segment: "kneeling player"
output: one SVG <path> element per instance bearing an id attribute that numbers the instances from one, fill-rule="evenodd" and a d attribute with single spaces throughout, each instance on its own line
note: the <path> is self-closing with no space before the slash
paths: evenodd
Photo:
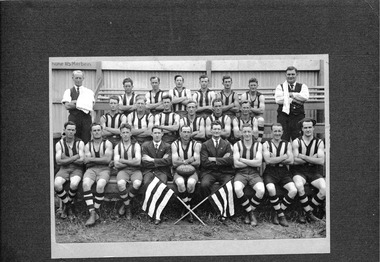
<path id="1" fill-rule="evenodd" d="M 303 137 L 296 138 L 293 142 L 293 146 L 294 164 L 290 167 L 293 174 L 293 180 L 296 186 L 301 203 L 306 213 L 307 218 L 310 222 L 319 220 L 312 213 L 313 208 L 311 206 L 317 206 L 323 203 L 326 195 L 326 182 L 322 175 L 323 171 L 323 165 L 325 160 L 324 147 L 324 142 L 313 135 L 314 127 L 316 121 L 308 118 L 304 118 L 299 122 L 302 128 Z M 305 192 L 304 186 L 306 182 L 308 182 L 319 190 L 318 194 L 314 196 L 310 204 L 308 198 Z M 303 215 L 299 219 L 299 223 L 305 223 L 306 221 Z"/>
<path id="2" fill-rule="evenodd" d="M 273 138 L 269 141 L 266 141 L 263 145 L 263 156 L 266 163 L 266 167 L 263 175 L 265 184 L 269 194 L 271 203 L 276 212 L 272 222 L 275 224 L 279 224 L 285 227 L 289 226 L 284 214 L 285 209 L 292 203 L 294 198 L 297 194 L 297 190 L 294 184 L 289 171 L 286 165 L 293 164 L 293 157 L 291 144 L 289 142 L 281 140 L 281 137 L 283 133 L 282 125 L 277 123 L 272 125 L 272 134 Z M 287 190 L 287 195 L 283 198 L 281 203 L 276 191 L 276 185 L 280 185 Z"/>
<path id="3" fill-rule="evenodd" d="M 139 144 L 131 142 L 132 129 L 130 125 L 123 123 L 120 127 L 120 134 L 123 140 L 114 148 L 114 155 L 115 167 L 119 170 L 117 176 L 117 183 L 121 198 L 123 203 L 118 212 L 121 217 L 125 214 L 127 219 L 131 219 L 132 216 L 130 206 L 131 199 L 136 195 L 141 185 L 142 181 L 142 173 L 139 168 L 141 164 L 141 149 Z M 127 181 L 128 183 L 132 182 L 132 185 L 128 191 L 127 188 Z"/>
<path id="4" fill-rule="evenodd" d="M 257 221 L 253 212 L 260 204 L 265 192 L 265 189 L 263 181 L 259 173 L 259 168 L 262 164 L 262 145 L 258 142 L 254 142 L 252 135 L 252 126 L 248 124 L 244 124 L 242 128 L 243 139 L 234 144 L 234 154 L 233 152 L 234 165 L 237 170 L 234 180 L 234 184 L 235 192 L 238 198 L 238 201 L 243 207 L 247 213 L 245 220 L 245 224 L 257 225 Z M 250 202 L 244 194 L 243 189 L 248 183 L 255 190 L 255 194 L 252 198 Z"/>
<path id="5" fill-rule="evenodd" d="M 99 218 L 99 209 L 104 199 L 104 189 L 110 178 L 110 169 L 109 164 L 112 159 L 112 144 L 110 141 L 102 139 L 102 126 L 98 123 L 93 123 L 91 126 L 91 131 L 93 139 L 86 144 L 85 149 L 85 155 L 84 162 L 86 165 L 87 169 L 83 177 L 83 196 L 90 214 L 90 216 L 84 225 L 89 226 L 94 225 Z M 95 199 L 93 196 L 91 189 L 92 185 L 96 182 L 96 188 Z"/>
<path id="6" fill-rule="evenodd" d="M 180 128 L 180 139 L 176 140 L 171 146 L 173 167 L 176 168 L 181 165 L 192 165 L 197 169 L 200 164 L 200 154 L 201 144 L 196 141 L 190 139 L 192 132 L 192 130 L 190 126 L 185 125 Z M 190 203 L 192 199 L 194 192 L 196 184 L 198 181 L 198 174 L 196 171 L 188 177 L 178 174 L 177 170 L 175 168 L 174 172 L 174 181 L 177 187 L 179 192 L 179 196 L 190 209 Z M 189 223 L 193 223 L 193 218 L 190 212 L 188 219 Z"/>
<path id="7" fill-rule="evenodd" d="M 66 218 L 67 214 L 71 220 L 73 217 L 72 204 L 77 192 L 78 186 L 82 178 L 83 174 L 84 143 L 80 139 L 75 137 L 76 129 L 76 123 L 69 121 L 64 124 L 66 137 L 57 142 L 55 146 L 56 148 L 56 161 L 60 168 L 55 177 L 54 186 L 55 191 L 64 204 L 64 207 L 61 214 L 61 218 Z M 65 191 L 63 187 L 64 183 L 70 179 L 70 188 L 68 192 Z"/>

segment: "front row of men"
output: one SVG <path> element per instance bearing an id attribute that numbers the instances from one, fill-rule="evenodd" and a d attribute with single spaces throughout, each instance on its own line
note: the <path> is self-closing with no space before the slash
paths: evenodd
<path id="1" fill-rule="evenodd" d="M 64 207 L 61 217 L 73 217 L 72 203 L 78 189 L 78 185 L 83 176 L 83 195 L 90 215 L 85 226 L 94 225 L 99 218 L 99 209 L 104 198 L 104 188 L 109 180 L 112 166 L 117 169 L 117 184 L 123 204 L 118 212 L 130 219 L 131 215 L 130 203 L 142 185 L 146 188 L 155 176 L 165 183 L 171 178 L 176 185 L 181 199 L 189 208 L 197 182 L 200 177 L 200 193 L 204 199 L 212 193 L 212 187 L 215 182 L 223 184 L 233 179 L 234 188 L 238 201 L 246 212 L 245 223 L 255 226 L 257 221 L 253 212 L 260 204 L 267 189 L 275 213 L 273 223 L 288 226 L 284 213 L 287 207 L 291 205 L 297 193 L 309 221 L 319 220 L 311 213 L 315 207 L 323 203 L 326 193 L 326 184 L 322 175 L 325 155 L 323 141 L 313 136 L 315 121 L 310 119 L 303 119 L 300 123 L 303 135 L 291 143 L 281 140 L 283 131 L 281 124 L 273 124 L 272 129 L 273 138 L 263 144 L 254 140 L 252 126 L 248 123 L 242 125 L 242 139 L 232 146 L 228 141 L 221 138 L 223 124 L 218 121 L 211 122 L 211 138 L 202 144 L 191 138 L 192 128 L 184 124 L 180 129 L 180 138 L 170 145 L 162 140 L 164 133 L 162 127 L 154 126 L 152 130 L 153 140 L 140 145 L 131 140 L 132 128 L 127 122 L 120 125 L 121 140 L 112 151 L 112 143 L 102 138 L 102 126 L 96 122 L 91 125 L 93 139 L 85 145 L 75 137 L 76 126 L 72 121 L 64 124 L 66 136 L 56 144 L 56 160 L 60 168 L 55 178 L 54 187 L 57 194 L 62 200 Z M 178 174 L 176 168 L 182 164 L 195 166 L 195 173 L 187 177 Z M 307 181 L 320 191 L 309 201 L 304 188 Z M 247 184 L 254 189 L 255 194 L 249 200 L 243 190 Z M 285 188 L 288 193 L 280 199 L 275 185 Z M 263 160 L 267 164 L 262 178 L 259 172 Z M 63 185 L 67 180 L 71 181 L 68 193 L 64 190 Z M 95 196 L 92 194 L 91 187 L 96 182 Z M 300 215 L 299 222 L 306 223 L 305 216 Z M 159 224 L 161 220 L 155 219 L 154 224 Z M 191 213 L 187 219 L 192 223 Z M 87 165 L 83 174 L 83 164 Z"/>

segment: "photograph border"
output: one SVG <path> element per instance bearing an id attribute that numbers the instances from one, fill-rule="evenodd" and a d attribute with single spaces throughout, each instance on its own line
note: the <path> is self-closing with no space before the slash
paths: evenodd
<path id="1" fill-rule="evenodd" d="M 324 81 L 324 85 L 328 87 L 325 90 L 325 105 L 324 116 L 325 122 L 326 178 L 325 176 L 327 186 L 326 193 L 326 233 L 326 238 L 304 239 L 279 239 L 273 240 L 269 239 L 249 240 L 215 240 L 193 241 L 149 242 L 114 242 L 92 243 L 57 243 L 55 240 L 55 212 L 54 191 L 53 182 L 50 183 L 51 223 L 51 254 L 52 258 L 86 258 L 109 257 L 148 257 L 171 256 L 219 256 L 242 255 L 264 255 L 326 253 L 330 253 L 330 150 L 330 131 L 329 90 L 329 54 L 306 54 L 304 55 L 276 55 L 228 56 L 145 56 L 121 57 L 53 57 L 49 58 L 49 91 L 52 87 L 52 62 L 85 63 L 99 61 L 154 61 L 167 60 L 174 61 L 204 59 L 208 58 L 229 59 L 233 58 L 267 60 L 280 58 L 292 60 L 314 58 L 323 59 Z M 49 92 L 49 110 L 50 120 L 49 124 L 50 154 L 50 163 L 51 181 L 54 177 L 53 140 L 52 102 L 51 92 Z M 207 247 L 203 244 L 207 241 Z M 78 69 L 73 66 L 73 70 Z"/>

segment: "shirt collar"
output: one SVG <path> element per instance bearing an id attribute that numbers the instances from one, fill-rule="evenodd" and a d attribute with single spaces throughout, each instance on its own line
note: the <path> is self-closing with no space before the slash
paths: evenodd
<path id="1" fill-rule="evenodd" d="M 158 149 L 159 148 L 162 141 L 158 142 L 154 142 L 153 140 L 153 143 L 155 148 L 157 144 L 158 145 Z"/>

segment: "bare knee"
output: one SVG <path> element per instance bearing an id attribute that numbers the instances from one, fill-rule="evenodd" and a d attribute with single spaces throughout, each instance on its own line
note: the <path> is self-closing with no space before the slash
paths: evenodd
<path id="1" fill-rule="evenodd" d="M 235 182 L 234 185 L 235 192 L 238 198 L 242 197 L 244 194 L 243 190 L 244 186 L 241 182 Z"/>
<path id="2" fill-rule="evenodd" d="M 93 183 L 93 181 L 89 179 L 85 179 L 84 181 L 83 179 L 83 189 L 84 191 L 88 191 L 92 189 L 91 188 Z"/>
<path id="3" fill-rule="evenodd" d="M 138 189 L 139 189 L 142 183 L 142 181 L 140 180 L 137 180 L 133 181 L 133 185 L 132 183 L 133 188 Z"/>
<path id="4" fill-rule="evenodd" d="M 270 183 L 266 185 L 266 187 L 270 196 L 275 196 L 276 194 L 276 189 L 274 184 L 272 183 Z"/>
<path id="5" fill-rule="evenodd" d="M 126 181 L 124 180 L 121 180 L 117 181 L 117 184 L 119 191 L 123 191 L 126 190 Z"/>
<path id="6" fill-rule="evenodd" d="M 187 182 L 187 190 L 189 193 L 193 193 L 194 192 L 197 181 L 195 179 L 189 178 Z"/>
<path id="7" fill-rule="evenodd" d="M 256 192 L 256 197 L 259 197 L 257 198 L 262 199 L 264 195 L 265 191 L 265 188 L 263 183 L 257 183 L 254 188 Z"/>
<path id="8" fill-rule="evenodd" d="M 103 179 L 99 179 L 97 182 L 96 187 L 96 192 L 101 193 L 103 193 L 107 182 Z"/>
<path id="9" fill-rule="evenodd" d="M 297 187 L 296 189 L 295 185 L 293 185 L 289 188 L 288 192 L 288 196 L 291 198 L 295 198 L 295 197 L 297 193 Z"/>
<path id="10" fill-rule="evenodd" d="M 61 191 L 63 189 L 63 185 L 65 182 L 65 180 L 61 179 L 58 177 L 57 177 L 54 182 L 54 187 L 55 191 Z"/>
<path id="11" fill-rule="evenodd" d="M 77 189 L 79 184 L 81 180 L 81 178 L 77 176 L 73 177 L 70 181 L 70 188 L 74 190 L 76 190 Z"/>

